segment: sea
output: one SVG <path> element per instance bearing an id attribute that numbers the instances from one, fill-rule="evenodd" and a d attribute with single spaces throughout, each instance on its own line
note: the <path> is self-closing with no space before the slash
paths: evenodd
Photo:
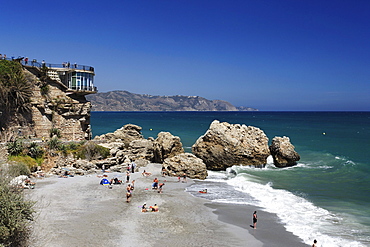
<path id="1" fill-rule="evenodd" d="M 297 165 L 289 168 L 274 168 L 272 157 L 268 158 L 265 167 L 261 168 L 235 166 L 219 172 L 210 171 L 206 180 L 197 182 L 188 188 L 189 192 L 215 202 L 253 205 L 276 215 L 280 222 L 288 230 L 308 244 L 312 244 L 313 239 L 317 239 L 321 246 L 370 246 L 370 112 L 258 112 L 91 112 L 91 122 L 93 135 L 99 135 L 114 131 L 129 123 L 141 126 L 143 137 L 157 137 L 158 132 L 165 131 L 180 137 L 186 152 L 191 152 L 191 147 L 199 137 L 205 133 L 213 120 L 256 127 L 263 130 L 271 142 L 274 136 L 288 136 L 301 158 Z M 207 194 L 193 193 L 205 188 L 209 189 Z"/>

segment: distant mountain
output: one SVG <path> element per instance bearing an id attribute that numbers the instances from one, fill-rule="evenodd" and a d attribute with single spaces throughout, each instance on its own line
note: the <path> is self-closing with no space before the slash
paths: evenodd
<path id="1" fill-rule="evenodd" d="M 144 94 L 137 94 L 126 91 L 110 91 L 110 92 L 87 95 L 86 97 L 92 104 L 92 111 L 237 111 L 241 110 L 245 111 L 256 111 L 257 109 L 247 107 L 243 107 L 239 109 L 230 103 L 222 100 L 210 100 L 197 96 L 183 96 L 179 95 L 173 96 L 155 96 Z"/>

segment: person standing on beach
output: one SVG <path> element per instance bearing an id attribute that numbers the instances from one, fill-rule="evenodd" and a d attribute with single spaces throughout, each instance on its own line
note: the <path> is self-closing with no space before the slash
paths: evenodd
<path id="1" fill-rule="evenodd" d="M 130 191 L 128 189 L 126 192 L 126 201 L 128 204 L 131 200 L 131 197 L 132 195 Z"/>
<path id="2" fill-rule="evenodd" d="M 187 180 L 186 181 L 187 176 L 185 172 L 183 175 L 183 182 L 185 182 L 186 184 Z"/>
<path id="3" fill-rule="evenodd" d="M 162 193 L 163 187 L 165 184 L 166 183 L 161 183 L 160 182 L 159 187 L 158 193 Z"/>
<path id="4" fill-rule="evenodd" d="M 136 168 L 136 163 L 134 162 L 132 162 L 131 167 L 131 172 L 134 173 Z"/>
<path id="5" fill-rule="evenodd" d="M 152 188 L 153 189 L 157 190 L 158 188 L 158 180 L 156 177 L 153 181 Z"/>
<path id="6" fill-rule="evenodd" d="M 257 219 L 257 213 L 258 212 L 254 211 L 253 216 L 253 228 L 256 229 Z"/>
<path id="7" fill-rule="evenodd" d="M 130 177 L 130 173 L 128 170 L 126 173 L 126 183 L 129 183 Z"/>
<path id="8" fill-rule="evenodd" d="M 131 191 L 135 190 L 134 189 L 135 180 L 134 179 L 131 183 L 130 188 L 131 186 Z"/>

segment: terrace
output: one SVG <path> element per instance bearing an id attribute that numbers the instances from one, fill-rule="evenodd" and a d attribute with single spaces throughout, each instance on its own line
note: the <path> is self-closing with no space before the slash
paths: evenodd
<path id="1" fill-rule="evenodd" d="M 44 61 L 40 62 L 35 59 L 29 60 L 26 58 L 20 57 L 16 59 L 12 58 L 5 58 L 6 60 L 10 60 L 19 62 L 26 68 L 30 70 L 35 69 L 39 71 L 45 67 L 49 69 L 47 73 L 50 79 L 54 80 L 62 84 L 68 88 L 66 92 L 72 93 L 76 93 L 85 95 L 88 94 L 92 94 L 97 92 L 97 87 L 94 86 L 94 79 L 95 73 L 93 67 L 85 65 L 71 64 L 67 62 L 59 64 L 45 63 Z"/>

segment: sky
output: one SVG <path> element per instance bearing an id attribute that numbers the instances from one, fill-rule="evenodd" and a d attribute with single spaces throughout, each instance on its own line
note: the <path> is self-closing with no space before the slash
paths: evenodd
<path id="1" fill-rule="evenodd" d="M 121 0 L 65 0 L 61 1 L 39 0 L 18 0 L 14 1 L 0 1 L 0 53 L 15 57 L 23 56 L 52 63 L 70 62 L 94 67 L 96 74 L 94 82 L 100 92 L 123 90 L 138 94 L 199 96 L 213 100 L 225 100 L 237 106 L 253 107 L 263 111 L 370 111 L 370 0 L 331 1 L 313 0 L 140 0 L 133 1 Z"/>

